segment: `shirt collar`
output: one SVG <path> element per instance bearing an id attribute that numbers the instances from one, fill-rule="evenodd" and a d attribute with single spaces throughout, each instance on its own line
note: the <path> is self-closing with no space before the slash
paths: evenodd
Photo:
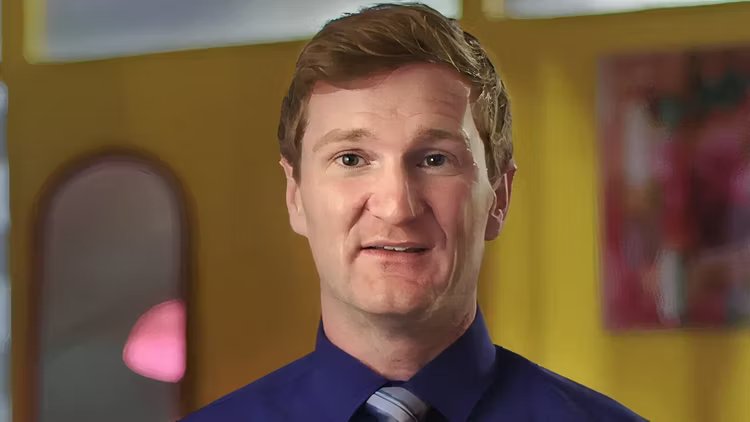
<path id="1" fill-rule="evenodd" d="M 316 348 L 313 354 L 315 366 L 315 384 L 318 388 L 315 392 L 318 402 L 326 416 L 326 420 L 337 421 L 348 421 L 359 407 L 376 391 L 389 381 L 374 372 L 362 363 L 330 342 L 325 333 L 321 322 L 318 331 Z"/>
<path id="2" fill-rule="evenodd" d="M 476 317 L 465 333 L 455 342 L 423 368 L 408 381 L 401 384 L 436 409 L 450 421 L 466 421 L 472 410 L 492 381 L 495 359 L 495 348 L 489 336 L 481 313 L 478 308 Z M 316 349 L 314 353 L 316 384 L 319 387 L 315 393 L 323 410 L 330 420 L 341 421 L 348 421 L 357 409 L 379 388 L 390 382 L 330 342 L 321 323 L 318 330 Z"/>
<path id="3" fill-rule="evenodd" d="M 455 342 L 411 378 L 404 386 L 437 410 L 450 421 L 466 421 L 473 409 L 493 380 L 496 349 L 489 336 L 481 311 L 477 309 L 476 317 L 465 333 Z"/>

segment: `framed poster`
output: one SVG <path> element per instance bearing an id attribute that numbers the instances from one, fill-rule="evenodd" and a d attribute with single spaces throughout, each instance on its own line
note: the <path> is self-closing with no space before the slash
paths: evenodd
<path id="1" fill-rule="evenodd" d="M 607 327 L 618 329 L 695 326 L 731 326 L 750 322 L 750 50 L 750 46 L 684 52 L 640 54 L 604 58 L 600 67 L 598 112 L 602 183 L 602 253 L 604 314 Z"/>

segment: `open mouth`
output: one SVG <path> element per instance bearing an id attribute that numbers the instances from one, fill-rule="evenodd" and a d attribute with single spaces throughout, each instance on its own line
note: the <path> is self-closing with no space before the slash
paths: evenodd
<path id="1" fill-rule="evenodd" d="M 423 252 L 427 250 L 427 248 L 415 247 L 408 247 L 386 246 L 369 246 L 362 249 L 369 250 L 381 250 L 393 252 L 410 253 L 418 253 Z"/>

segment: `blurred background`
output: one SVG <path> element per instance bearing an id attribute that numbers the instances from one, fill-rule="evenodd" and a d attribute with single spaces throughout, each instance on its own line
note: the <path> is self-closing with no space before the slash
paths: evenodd
<path id="1" fill-rule="evenodd" d="M 302 45 L 328 19 L 372 3 L 358 0 L 130 0 L 2 0 L 2 48 L 0 102 L 0 422 L 67 421 L 172 421 L 312 350 L 319 314 L 317 278 L 307 243 L 288 229 L 276 136 L 279 107 Z M 750 421 L 750 139 L 750 53 L 750 2 L 639 0 L 434 0 L 426 3 L 461 21 L 491 52 L 513 96 L 515 156 L 519 167 L 509 219 L 502 237 L 488 246 L 480 285 L 480 302 L 495 342 L 612 397 L 653 421 Z"/>

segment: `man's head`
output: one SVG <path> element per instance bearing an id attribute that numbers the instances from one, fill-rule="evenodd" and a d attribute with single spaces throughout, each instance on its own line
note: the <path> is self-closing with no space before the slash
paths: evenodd
<path id="1" fill-rule="evenodd" d="M 322 305 L 387 315 L 426 315 L 443 308 L 474 304 L 484 242 L 499 235 L 508 203 L 513 172 L 509 103 L 505 89 L 479 42 L 455 23 L 424 5 L 379 5 L 328 23 L 305 47 L 298 60 L 295 75 L 283 104 L 278 134 L 287 182 L 287 203 L 292 229 L 308 238 L 321 281 Z"/>

